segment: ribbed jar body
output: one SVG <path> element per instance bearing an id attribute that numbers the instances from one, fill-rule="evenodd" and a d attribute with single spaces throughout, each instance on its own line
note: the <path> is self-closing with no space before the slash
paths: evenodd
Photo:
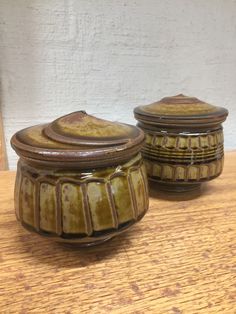
<path id="1" fill-rule="evenodd" d="M 15 187 L 15 207 L 17 217 L 25 228 L 26 228 L 59 241 L 78 243 L 83 246 L 92 245 L 106 240 L 120 233 L 132 225 L 143 217 L 148 208 L 148 193 L 146 172 L 141 154 L 138 154 L 129 161 L 123 164 L 114 167 L 91 169 L 67 169 L 43 167 L 33 165 L 21 158 L 18 163 L 17 175 Z"/>
<path id="2" fill-rule="evenodd" d="M 224 143 L 222 126 L 209 130 L 200 129 L 194 132 L 194 130 L 172 129 L 159 129 L 155 126 L 155 130 L 147 126 L 138 124 L 145 131 L 146 135 L 145 145 L 142 149 L 142 153 L 144 158 L 148 177 L 153 180 L 163 184 L 162 187 L 168 190 L 176 189 L 181 191 L 181 186 L 183 189 L 192 189 L 202 182 L 210 180 L 220 175 L 223 168 L 224 152 L 223 141 Z"/>

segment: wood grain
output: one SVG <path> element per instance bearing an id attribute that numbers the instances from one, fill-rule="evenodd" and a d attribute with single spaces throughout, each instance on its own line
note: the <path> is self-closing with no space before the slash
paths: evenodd
<path id="1" fill-rule="evenodd" d="M 205 185 L 201 196 L 196 198 L 183 201 L 174 201 L 174 196 L 163 200 L 163 195 L 156 193 L 156 197 L 150 197 L 150 208 L 145 218 L 130 231 L 100 246 L 88 249 L 79 249 L 69 246 L 61 245 L 27 232 L 16 222 L 13 207 L 13 189 L 15 172 L 0 172 L 0 226 L 1 232 L 0 245 L 1 249 L 0 254 L 0 303 L 1 313 L 129 313 L 168 313 L 173 314 L 188 313 L 236 313 L 236 151 L 226 154 L 224 173 L 219 178 Z"/>
<path id="2" fill-rule="evenodd" d="M 3 123 L 1 111 L 0 112 L 0 170 L 7 170 L 8 168 L 7 156 L 6 151 L 5 139 L 4 134 Z"/>

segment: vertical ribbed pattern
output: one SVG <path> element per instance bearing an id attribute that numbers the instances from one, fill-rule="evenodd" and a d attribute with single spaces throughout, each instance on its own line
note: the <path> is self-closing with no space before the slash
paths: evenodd
<path id="1" fill-rule="evenodd" d="M 89 236 L 93 233 L 93 229 L 91 216 L 90 211 L 88 200 L 87 193 L 87 187 L 85 183 L 84 182 L 81 186 L 82 191 L 83 195 L 83 203 L 84 207 L 83 207 L 85 215 L 86 219 L 85 217 L 87 231 L 87 235 Z"/>
<path id="2" fill-rule="evenodd" d="M 148 193 L 147 180 L 144 165 L 140 159 L 136 160 L 134 164 L 117 172 L 116 167 L 107 178 L 89 176 L 81 181 L 73 176 L 60 177 L 51 175 L 49 177 L 34 173 L 32 175 L 30 169 L 24 165 L 23 170 L 19 165 L 18 174 L 18 180 L 22 177 L 21 183 L 17 187 L 21 191 L 16 193 L 16 202 L 20 204 L 20 220 L 42 234 L 46 234 L 50 233 L 55 236 L 62 237 L 66 235 L 80 238 L 86 236 L 96 237 L 108 230 L 119 230 L 124 223 L 131 223 L 141 218 L 148 208 Z M 25 220 L 26 214 L 32 210 L 33 221 Z M 22 206 L 22 201 L 28 204 L 35 204 L 31 208 Z M 100 232 L 97 236 L 95 232 Z"/>
<path id="3" fill-rule="evenodd" d="M 62 198 L 61 191 L 61 184 L 58 182 L 57 181 L 56 188 L 56 193 L 57 197 L 56 201 L 57 206 L 56 215 L 56 232 L 59 237 L 62 233 L 62 206 L 61 202 Z"/>
<path id="4" fill-rule="evenodd" d="M 134 215 L 134 219 L 137 219 L 138 215 L 137 201 L 135 196 L 134 185 L 132 181 L 131 175 L 129 174 L 127 178 L 129 186 L 131 198 L 132 206 Z"/>
<path id="5" fill-rule="evenodd" d="M 111 183 L 109 182 L 107 183 L 106 184 L 106 188 L 108 195 L 109 201 L 111 208 L 112 218 L 113 216 L 114 228 L 117 229 L 118 227 L 118 220 L 117 213 L 115 205 L 114 198 L 112 192 Z"/>
<path id="6" fill-rule="evenodd" d="M 18 219 L 20 219 L 20 206 L 19 202 L 20 198 L 20 192 L 22 181 L 21 183 L 22 179 L 22 176 L 21 171 L 17 171 L 16 179 L 15 183 L 14 196 L 14 202 L 15 210 L 17 218 Z M 17 169 L 19 169 L 19 165 L 18 164 Z"/>
<path id="7" fill-rule="evenodd" d="M 39 181 L 36 181 L 35 184 L 35 207 L 34 222 L 34 226 L 37 232 L 38 231 L 40 230 L 40 204 L 39 206 L 40 200 L 40 185 Z"/>

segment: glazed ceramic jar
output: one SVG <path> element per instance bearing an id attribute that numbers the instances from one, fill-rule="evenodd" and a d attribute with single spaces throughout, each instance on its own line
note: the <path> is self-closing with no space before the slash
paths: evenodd
<path id="1" fill-rule="evenodd" d="M 144 130 L 146 134 L 146 141 L 142 151 L 149 179 L 157 182 L 160 189 L 172 191 L 185 191 L 194 189 L 199 187 L 201 183 L 215 178 L 222 172 L 224 151 L 223 148 L 223 133 L 221 123 L 226 119 L 228 112 L 226 109 L 208 104 L 194 97 L 189 97 L 181 95 L 170 97 L 166 97 L 152 104 L 135 108 L 134 113 L 135 117 L 138 121 L 138 126 Z"/>
<path id="2" fill-rule="evenodd" d="M 11 141 L 12 146 L 20 157 L 18 165 L 15 189 L 15 205 L 17 217 L 25 228 L 56 240 L 80 244 L 82 246 L 92 245 L 109 239 L 125 230 L 143 217 L 148 208 L 148 195 L 146 174 L 140 151 L 144 141 L 144 132 L 138 128 L 130 125 L 105 121 L 89 115 L 82 111 L 78 111 L 60 118 L 47 125 L 38 125 L 20 131 L 14 135 Z"/>

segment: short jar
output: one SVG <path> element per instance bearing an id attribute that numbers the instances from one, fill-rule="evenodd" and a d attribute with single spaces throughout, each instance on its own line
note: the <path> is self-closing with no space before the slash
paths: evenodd
<path id="1" fill-rule="evenodd" d="M 82 246 L 89 246 L 103 242 L 126 230 L 142 218 L 148 209 L 148 194 L 146 172 L 140 151 L 144 141 L 144 134 L 140 129 L 130 125 L 112 122 L 100 119 L 79 111 L 60 118 L 49 124 L 34 126 L 17 132 L 11 140 L 12 146 L 20 157 L 18 164 L 15 188 L 15 206 L 17 218 L 26 229 L 58 241 L 76 243 Z"/>
<path id="2" fill-rule="evenodd" d="M 213 106 L 194 97 L 189 97 L 181 94 L 173 97 L 166 97 L 157 102 L 153 103 L 149 105 L 136 107 L 134 110 L 135 117 L 138 121 L 138 125 L 146 134 L 145 144 L 142 149 L 142 154 L 144 158 L 148 176 L 151 181 L 155 181 L 161 190 L 177 192 L 183 192 L 193 190 L 199 188 L 202 182 L 208 181 L 218 177 L 221 173 L 223 168 L 224 152 L 223 141 L 224 143 L 222 124 L 226 119 L 228 112 L 225 108 Z"/>

